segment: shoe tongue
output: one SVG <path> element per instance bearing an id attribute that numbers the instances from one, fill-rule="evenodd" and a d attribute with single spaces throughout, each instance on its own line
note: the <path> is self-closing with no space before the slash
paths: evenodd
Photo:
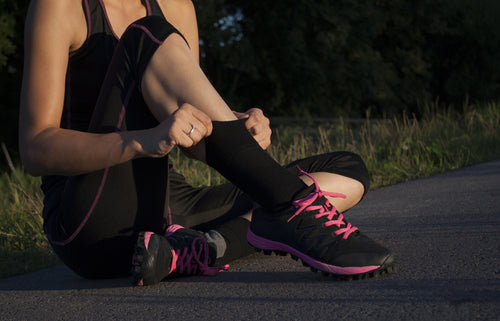
<path id="1" fill-rule="evenodd" d="M 227 241 L 218 231 L 214 230 L 208 230 L 210 231 L 204 233 L 203 236 L 209 245 L 209 247 L 211 247 L 215 249 L 215 255 L 214 257 L 218 258 L 223 257 L 227 249 Z M 212 258 L 212 256 L 210 253 L 210 257 Z"/>
<path id="2" fill-rule="evenodd" d="M 332 213 L 328 215 L 328 219 L 336 219 L 340 213 L 336 210 L 336 209 L 328 200 L 325 196 L 321 196 L 316 199 L 311 205 L 316 206 L 321 206 L 324 208 L 321 210 L 316 210 L 319 212 L 325 212 L 327 211 Z M 326 220 L 327 216 L 325 216 Z"/>
<path id="3" fill-rule="evenodd" d="M 309 186 L 308 186 L 304 184 L 304 188 L 296 193 L 293 198 L 293 200 L 298 200 L 307 197 L 307 196 L 315 191 L 315 187 L 314 184 Z"/>
<path id="4" fill-rule="evenodd" d="M 315 200 L 314 201 L 311 205 L 315 205 L 316 206 L 320 205 L 322 206 L 327 204 L 327 201 L 329 205 L 330 204 L 330 205 L 330 206 L 327 207 L 330 208 L 332 207 L 328 200 L 325 196 L 320 196 L 322 197 L 319 197 Z"/>

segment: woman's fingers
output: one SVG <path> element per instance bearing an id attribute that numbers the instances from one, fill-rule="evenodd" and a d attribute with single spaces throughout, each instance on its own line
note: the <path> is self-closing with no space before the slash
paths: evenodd
<path id="1" fill-rule="evenodd" d="M 188 148 L 193 146 L 212 133 L 212 121 L 208 115 L 190 104 L 184 104 L 170 117 L 172 122 L 169 135 L 173 143 L 182 147 Z M 238 119 L 247 118 L 245 125 L 254 138 L 264 150 L 271 144 L 271 132 L 269 119 L 263 113 L 261 109 L 257 108 L 253 108 L 243 113 L 234 112 Z"/>
<path id="2" fill-rule="evenodd" d="M 268 148 L 271 142 L 271 133 L 270 122 L 268 118 L 264 115 L 261 109 L 257 108 L 253 108 L 248 110 L 245 114 L 248 114 L 249 116 L 245 124 L 247 128 L 254 138 L 264 150 Z"/>
<path id="3" fill-rule="evenodd" d="M 175 144 L 184 147 L 188 148 L 200 142 L 204 138 L 210 135 L 212 131 L 212 123 L 210 118 L 200 110 L 189 104 L 183 104 L 172 116 L 172 123 L 170 136 L 172 137 Z"/>

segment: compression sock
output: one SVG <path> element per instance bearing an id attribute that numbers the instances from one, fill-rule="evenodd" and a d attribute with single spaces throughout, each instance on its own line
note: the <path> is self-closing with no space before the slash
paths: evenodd
<path id="1" fill-rule="evenodd" d="M 207 164 L 214 168 L 235 185 L 250 196 L 253 200 L 269 211 L 279 211 L 289 206 L 293 200 L 306 196 L 312 190 L 301 179 L 284 168 L 279 164 L 265 151 L 258 144 L 245 127 L 246 119 L 222 122 L 213 120 L 213 133 L 205 139 L 206 145 L 206 156 Z"/>
<path id="2" fill-rule="evenodd" d="M 226 249 L 224 254 L 222 257 L 218 257 L 216 264 L 217 266 L 226 264 L 239 258 L 247 256 L 256 252 L 255 248 L 248 243 L 247 238 L 247 234 L 250 222 L 246 219 L 241 217 L 238 217 L 227 222 L 216 228 L 216 232 L 220 235 L 222 235 L 226 242 Z"/>

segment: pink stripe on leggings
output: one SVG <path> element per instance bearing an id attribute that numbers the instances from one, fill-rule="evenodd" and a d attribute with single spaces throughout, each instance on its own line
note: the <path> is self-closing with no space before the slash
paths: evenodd
<path id="1" fill-rule="evenodd" d="M 69 238 L 63 241 L 54 241 L 50 240 L 52 244 L 60 246 L 64 246 L 68 244 L 77 236 L 84 226 L 90 217 L 92 213 L 95 208 L 100 197 L 109 171 L 109 167 L 104 170 L 104 173 L 96 195 L 92 204 L 90 208 L 85 217 L 78 227 Z"/>
<path id="2" fill-rule="evenodd" d="M 80 224 L 77 229 L 73 232 L 69 238 L 63 241 L 54 241 L 49 237 L 50 242 L 55 245 L 62 246 L 69 244 L 80 232 L 85 225 L 88 220 L 93 212 L 99 200 L 106 181 L 109 170 L 107 167 L 105 170 L 93 202 L 89 210 Z M 116 127 L 119 131 L 125 115 L 126 108 L 129 102 L 134 88 L 136 83 L 134 80 L 130 85 L 127 91 L 127 94 L 123 103 L 117 123 Z"/>

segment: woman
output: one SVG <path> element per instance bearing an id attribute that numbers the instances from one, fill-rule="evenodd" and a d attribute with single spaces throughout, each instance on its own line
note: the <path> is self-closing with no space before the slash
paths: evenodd
<path id="1" fill-rule="evenodd" d="M 220 270 L 216 266 L 252 252 L 247 240 L 257 248 L 291 253 L 315 268 L 336 275 L 356 275 L 377 274 L 392 268 L 393 256 L 390 251 L 365 236 L 343 219 L 341 212 L 355 205 L 368 190 L 369 179 L 365 166 L 358 156 L 343 151 L 297 161 L 286 169 L 280 166 L 264 151 L 270 144 L 269 122 L 260 109 L 251 109 L 244 113 L 233 112 L 210 84 L 198 65 L 198 39 L 195 12 L 190 0 L 36 0 L 31 3 L 26 24 L 26 53 L 20 117 L 20 150 L 24 165 L 30 174 L 43 176 L 44 206 L 44 228 L 55 252 L 76 273 L 89 278 L 124 276 L 132 269 L 135 284 L 144 285 L 157 283 L 169 275 L 215 274 Z M 232 184 L 195 189 L 169 167 L 167 155 L 174 146 L 178 146 L 189 155 L 212 166 L 230 180 Z"/>

